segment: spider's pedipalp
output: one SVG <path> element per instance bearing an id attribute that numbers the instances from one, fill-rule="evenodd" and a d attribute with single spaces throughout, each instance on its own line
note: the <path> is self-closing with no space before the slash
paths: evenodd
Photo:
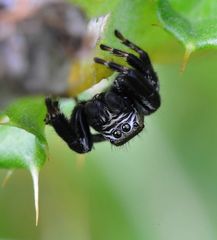
<path id="1" fill-rule="evenodd" d="M 129 70 L 128 68 L 118 64 L 114 62 L 106 61 L 103 59 L 95 57 L 94 60 L 96 63 L 104 65 L 109 68 L 113 70 L 118 72 L 122 72 L 124 73 L 128 71 Z"/>

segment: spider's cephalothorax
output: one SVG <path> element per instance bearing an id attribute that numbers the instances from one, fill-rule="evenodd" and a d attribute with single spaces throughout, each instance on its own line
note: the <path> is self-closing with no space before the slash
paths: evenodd
<path id="1" fill-rule="evenodd" d="M 106 61 L 99 58 L 93 58 L 96 63 L 102 64 L 119 73 L 111 86 L 108 90 L 97 95 L 87 101 L 79 102 L 74 109 L 69 120 L 60 111 L 58 102 L 47 97 L 46 102 L 47 112 L 46 123 L 52 125 L 58 134 L 69 146 L 73 150 L 79 153 L 85 153 L 91 150 L 94 143 L 108 140 L 113 144 L 117 146 L 124 144 L 144 129 L 144 116 L 149 115 L 154 112 L 159 108 L 160 104 L 159 85 L 157 76 L 153 69 L 151 62 L 147 53 L 124 37 L 119 31 L 115 30 L 115 36 L 120 39 L 122 43 L 136 52 L 138 56 L 100 44 L 100 48 L 126 60 L 129 67 L 122 66 L 114 62 Z M 99 134 L 91 134 L 90 127 L 94 128 Z"/>

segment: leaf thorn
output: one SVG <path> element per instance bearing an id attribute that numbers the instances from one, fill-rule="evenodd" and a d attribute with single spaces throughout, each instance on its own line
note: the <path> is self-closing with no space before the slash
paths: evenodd
<path id="1" fill-rule="evenodd" d="M 30 169 L 30 170 L 32 177 L 33 182 L 34 196 L 35 209 L 36 219 L 36 226 L 38 225 L 39 213 L 39 172 L 38 168 L 35 167 L 35 166 Z"/>
<path id="2" fill-rule="evenodd" d="M 186 45 L 186 49 L 184 55 L 183 60 L 180 71 L 182 73 L 185 71 L 187 64 L 191 55 L 194 51 L 195 49 L 195 45 L 193 43 L 189 43 Z"/>

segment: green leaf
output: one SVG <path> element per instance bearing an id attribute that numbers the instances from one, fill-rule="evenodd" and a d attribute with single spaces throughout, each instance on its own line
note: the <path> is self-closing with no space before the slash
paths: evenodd
<path id="1" fill-rule="evenodd" d="M 188 1 L 170 0 L 172 1 L 162 0 L 158 0 L 158 12 L 160 20 L 168 31 L 175 35 L 177 39 L 185 45 L 192 45 L 192 47 L 196 49 L 210 47 L 217 47 L 217 17 L 216 13 L 217 9 L 217 2 L 214 0 L 202 0 L 198 1 L 192 0 Z"/>
<path id="2" fill-rule="evenodd" d="M 34 167 L 39 169 L 44 163 L 47 157 L 47 145 L 46 140 L 44 134 L 44 127 L 45 125 L 43 120 L 45 115 L 45 111 L 44 100 L 38 98 L 34 99 L 24 99 L 20 100 L 8 107 L 4 113 L 9 119 L 9 121 L 0 125 L 0 167 L 3 168 L 13 169 L 20 168 L 32 169 Z"/>
<path id="3" fill-rule="evenodd" d="M 186 53 L 184 59 L 184 64 L 186 63 L 191 53 L 198 49 L 205 48 L 217 48 L 217 14 L 216 16 L 217 8 L 217 2 L 214 0 L 191 0 L 187 1 L 173 0 L 170 1 L 166 0 L 158 0 L 157 4 L 158 8 L 158 13 L 159 19 L 166 30 L 172 34 L 184 45 L 186 49 Z"/>
<path id="4" fill-rule="evenodd" d="M 46 144 L 42 143 L 36 136 L 20 128 L 15 127 L 7 125 L 0 125 L 0 168 L 6 168 L 11 169 L 22 168 L 31 169 L 34 167 L 40 168 L 46 160 Z"/>
<path id="5" fill-rule="evenodd" d="M 5 113 L 10 119 L 10 124 L 17 126 L 17 127 L 25 129 L 26 131 L 31 133 L 35 135 L 40 139 L 44 140 L 45 141 L 44 131 L 45 123 L 44 125 L 44 120 L 46 112 L 44 101 L 44 98 L 36 98 L 32 97 L 34 98 L 24 98 L 15 102 L 15 103 L 11 105 L 6 109 Z"/>
<path id="6" fill-rule="evenodd" d="M 39 192 L 38 187 L 38 179 L 39 171 L 45 162 L 47 158 L 47 144 L 44 133 L 44 128 L 45 106 L 43 98 L 34 98 L 30 99 L 26 98 L 18 101 L 10 106 L 4 113 L 6 121 L 4 121 L 3 114 L 1 114 L 2 123 L 0 125 L 0 168 L 12 169 L 23 168 L 28 169 L 31 174 L 33 182 L 36 218 L 36 226 L 38 223 L 39 214 L 38 195 Z M 11 169 L 8 176 L 6 174 L 6 180 L 10 174 L 11 176 Z"/>

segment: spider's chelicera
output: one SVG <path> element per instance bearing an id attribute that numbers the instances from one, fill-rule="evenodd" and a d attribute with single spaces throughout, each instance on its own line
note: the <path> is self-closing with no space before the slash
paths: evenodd
<path id="1" fill-rule="evenodd" d="M 73 150 L 79 153 L 85 153 L 92 150 L 93 143 L 109 140 L 114 145 L 119 146 L 124 144 L 144 129 L 144 116 L 149 115 L 157 110 L 160 105 L 159 84 L 157 76 L 153 68 L 149 57 L 147 53 L 124 37 L 119 31 L 115 30 L 115 36 L 125 45 L 137 53 L 138 56 L 127 52 L 109 47 L 105 45 L 100 45 L 100 48 L 113 54 L 118 57 L 124 58 L 128 64 L 128 67 L 120 65 L 114 62 L 104 60 L 99 58 L 94 58 L 95 62 L 103 65 L 119 73 L 110 88 L 106 91 L 96 95 L 91 100 L 79 102 L 74 109 L 69 120 L 60 112 L 58 101 L 48 98 L 46 100 L 47 114 L 46 119 L 46 123 L 52 125 L 57 133 L 69 146 Z M 91 134 L 90 127 L 96 130 L 98 134 Z"/>

